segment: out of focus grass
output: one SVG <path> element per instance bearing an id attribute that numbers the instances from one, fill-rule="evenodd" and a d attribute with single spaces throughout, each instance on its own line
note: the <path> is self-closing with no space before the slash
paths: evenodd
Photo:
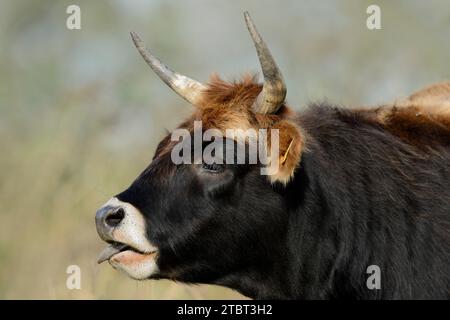
<path id="1" fill-rule="evenodd" d="M 171 128 L 192 110 L 161 83 L 147 68 L 132 46 L 128 34 L 130 30 L 138 31 L 154 51 L 176 69 L 203 81 L 211 71 L 233 76 L 249 70 L 258 70 L 258 63 L 242 19 L 242 10 L 249 10 L 271 46 L 288 83 L 288 100 L 298 110 L 308 101 L 326 97 L 338 103 L 379 103 L 407 94 L 423 85 L 450 78 L 449 54 L 450 14 L 447 0 L 421 1 L 378 1 L 382 8 L 382 31 L 368 31 L 365 27 L 365 9 L 372 1 L 284 1 L 282 6 L 276 2 L 247 0 L 243 3 L 218 1 L 119 1 L 98 2 L 83 0 L 77 1 L 82 10 L 82 31 L 70 31 L 65 28 L 65 9 L 72 1 L 27 1 L 1 0 L 0 8 L 0 298 L 86 298 L 90 299 L 127 298 L 160 299 L 181 298 L 242 298 L 233 291 L 212 286 L 190 286 L 162 281 L 136 282 L 116 272 L 106 264 L 99 266 L 94 262 L 103 245 L 96 235 L 94 224 L 94 211 L 113 195 L 125 189 L 150 161 L 155 146 L 164 133 L 164 127 Z M 82 273 L 82 290 L 66 289 L 66 267 L 73 264 L 80 266 Z"/>

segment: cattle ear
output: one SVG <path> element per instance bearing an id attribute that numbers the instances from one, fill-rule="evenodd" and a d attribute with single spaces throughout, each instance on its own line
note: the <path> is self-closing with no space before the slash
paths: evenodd
<path id="1" fill-rule="evenodd" d="M 296 168 L 300 165 L 301 155 L 304 148 L 304 136 L 301 132 L 300 127 L 291 121 L 287 120 L 281 120 L 270 129 L 278 129 L 279 139 L 279 153 L 269 156 L 270 165 L 269 176 L 271 183 L 281 183 L 285 185 L 293 178 Z M 269 139 L 269 146 L 272 139 Z M 272 157 L 277 157 L 276 159 Z"/>

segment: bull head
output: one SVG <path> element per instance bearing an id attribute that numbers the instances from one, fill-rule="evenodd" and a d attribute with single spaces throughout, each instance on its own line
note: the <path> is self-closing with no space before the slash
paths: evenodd
<path id="1" fill-rule="evenodd" d="M 267 267 L 266 258 L 270 252 L 272 262 L 276 263 L 284 251 L 278 238 L 285 230 L 285 204 L 274 183 L 281 182 L 281 187 L 286 187 L 299 163 L 303 142 L 303 137 L 296 122 L 296 114 L 285 105 L 286 89 L 283 78 L 266 44 L 262 39 L 248 13 L 244 13 L 245 21 L 257 51 L 264 78 L 263 85 L 257 83 L 253 77 L 245 76 L 241 82 L 228 83 L 214 76 L 206 85 L 173 71 L 147 50 L 138 35 L 130 33 L 135 45 L 144 59 L 158 76 L 179 95 L 197 108 L 193 115 L 179 127 L 190 132 L 195 131 L 192 124 L 200 120 L 205 129 L 215 128 L 219 130 L 259 128 L 279 130 L 280 171 L 268 178 L 260 174 L 258 165 L 215 164 L 211 165 L 205 163 L 181 165 L 175 164 L 170 157 L 174 145 L 170 135 L 161 141 L 151 163 L 132 184 L 128 189 L 115 196 L 96 212 L 97 231 L 102 239 L 110 244 L 100 255 L 99 262 L 108 261 L 113 267 L 123 271 L 135 279 L 154 279 L 165 278 L 188 282 L 214 283 L 234 287 L 240 282 L 236 275 L 248 268 L 263 268 L 255 271 L 255 277 L 263 279 Z M 251 295 L 250 289 L 241 289 L 245 293 Z M 244 216 L 246 222 L 241 224 Z"/>

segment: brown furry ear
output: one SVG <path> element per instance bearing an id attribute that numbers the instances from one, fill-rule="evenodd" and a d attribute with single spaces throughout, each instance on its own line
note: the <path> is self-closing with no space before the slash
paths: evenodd
<path id="1" fill-rule="evenodd" d="M 279 153 L 274 155 L 275 159 L 270 154 L 270 170 L 269 178 L 272 183 L 280 182 L 285 186 L 293 176 L 296 168 L 299 166 L 302 152 L 304 148 L 304 136 L 301 132 L 300 128 L 294 123 L 288 120 L 281 120 L 272 126 L 270 129 L 279 129 Z"/>

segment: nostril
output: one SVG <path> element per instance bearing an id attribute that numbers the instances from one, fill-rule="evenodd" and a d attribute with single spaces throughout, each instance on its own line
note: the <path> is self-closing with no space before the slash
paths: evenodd
<path id="1" fill-rule="evenodd" d="M 105 223 L 109 226 L 111 227 L 115 227 L 120 224 L 120 223 L 123 219 L 125 215 L 124 209 L 120 208 L 115 211 L 110 213 L 109 213 L 105 219 Z"/>

